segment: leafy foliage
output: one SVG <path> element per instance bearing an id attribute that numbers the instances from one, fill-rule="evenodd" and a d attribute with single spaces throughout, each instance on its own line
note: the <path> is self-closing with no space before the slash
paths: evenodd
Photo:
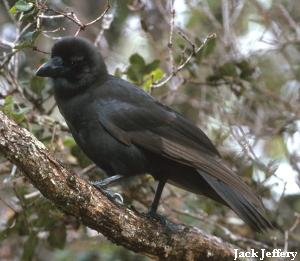
<path id="1" fill-rule="evenodd" d="M 1 108 L 2 111 L 12 119 L 18 123 L 24 122 L 26 113 L 29 111 L 29 108 L 24 107 L 20 107 L 13 99 L 13 96 L 7 96 L 4 101 L 4 105 Z"/>
<path id="2" fill-rule="evenodd" d="M 125 73 L 130 80 L 138 85 L 142 86 L 145 90 L 149 90 L 153 83 L 157 82 L 162 79 L 163 75 L 164 75 L 163 71 L 159 68 L 160 61 L 158 60 L 154 60 L 151 62 L 147 64 L 146 63 L 143 57 L 137 53 L 131 55 L 129 59 L 130 64 L 127 69 Z"/>
<path id="3" fill-rule="evenodd" d="M 23 0 L 19 0 L 15 3 L 16 4 L 12 6 L 10 10 L 10 13 L 15 15 L 20 12 L 27 12 L 33 9 L 34 8 L 34 4 L 31 2 Z"/>

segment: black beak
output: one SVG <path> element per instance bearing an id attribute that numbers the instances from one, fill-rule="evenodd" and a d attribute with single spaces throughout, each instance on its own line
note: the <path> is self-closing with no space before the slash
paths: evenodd
<path id="1" fill-rule="evenodd" d="M 62 74 L 64 68 L 63 66 L 63 62 L 62 58 L 58 57 L 53 57 L 47 62 L 43 64 L 38 68 L 36 72 L 36 76 L 45 77 L 57 77 Z"/>

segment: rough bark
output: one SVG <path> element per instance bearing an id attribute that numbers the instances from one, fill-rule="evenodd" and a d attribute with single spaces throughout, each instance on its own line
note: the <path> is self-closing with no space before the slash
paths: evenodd
<path id="1" fill-rule="evenodd" d="M 56 160 L 49 152 L 42 143 L 35 138 L 32 134 L 25 129 L 20 127 L 0 111 L 0 151 L 24 173 L 38 190 L 47 198 L 55 203 L 62 211 L 75 216 L 82 221 L 83 224 L 101 233 L 114 243 L 121 245 L 133 251 L 147 255 L 155 259 L 166 260 L 233 260 L 235 246 L 229 244 L 216 237 L 204 233 L 199 229 L 179 224 L 175 224 L 169 221 L 164 224 L 156 220 L 148 218 L 134 211 L 128 209 L 108 199 L 106 196 L 82 179 L 69 171 Z"/>

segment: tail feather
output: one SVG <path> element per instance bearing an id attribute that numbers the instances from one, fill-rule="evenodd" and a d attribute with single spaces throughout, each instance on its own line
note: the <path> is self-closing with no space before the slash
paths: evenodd
<path id="1" fill-rule="evenodd" d="M 261 232 L 273 227 L 272 225 L 264 215 L 264 209 L 260 206 L 258 206 L 252 202 L 239 192 L 229 186 L 225 183 L 209 175 L 199 171 L 201 175 L 206 181 L 222 199 L 236 214 L 256 231 Z"/>

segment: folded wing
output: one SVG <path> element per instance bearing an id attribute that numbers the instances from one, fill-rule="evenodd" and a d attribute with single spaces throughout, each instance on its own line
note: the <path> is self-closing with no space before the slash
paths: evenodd
<path id="1" fill-rule="evenodd" d="M 257 225 L 259 228 L 264 227 L 271 227 L 267 220 L 263 218 L 264 209 L 260 200 L 242 180 L 242 179 L 230 170 L 222 160 L 218 152 L 206 135 L 198 128 L 179 114 L 148 96 L 133 97 L 133 99 L 141 101 L 139 105 L 130 101 L 119 100 L 111 101 L 113 100 L 102 101 L 99 117 L 99 121 L 108 132 L 118 140 L 127 145 L 132 144 L 182 164 L 195 168 L 198 172 L 226 203 L 248 223 L 255 223 L 255 219 L 259 218 L 261 225 Z M 249 213 L 248 217 L 245 213 Z"/>

